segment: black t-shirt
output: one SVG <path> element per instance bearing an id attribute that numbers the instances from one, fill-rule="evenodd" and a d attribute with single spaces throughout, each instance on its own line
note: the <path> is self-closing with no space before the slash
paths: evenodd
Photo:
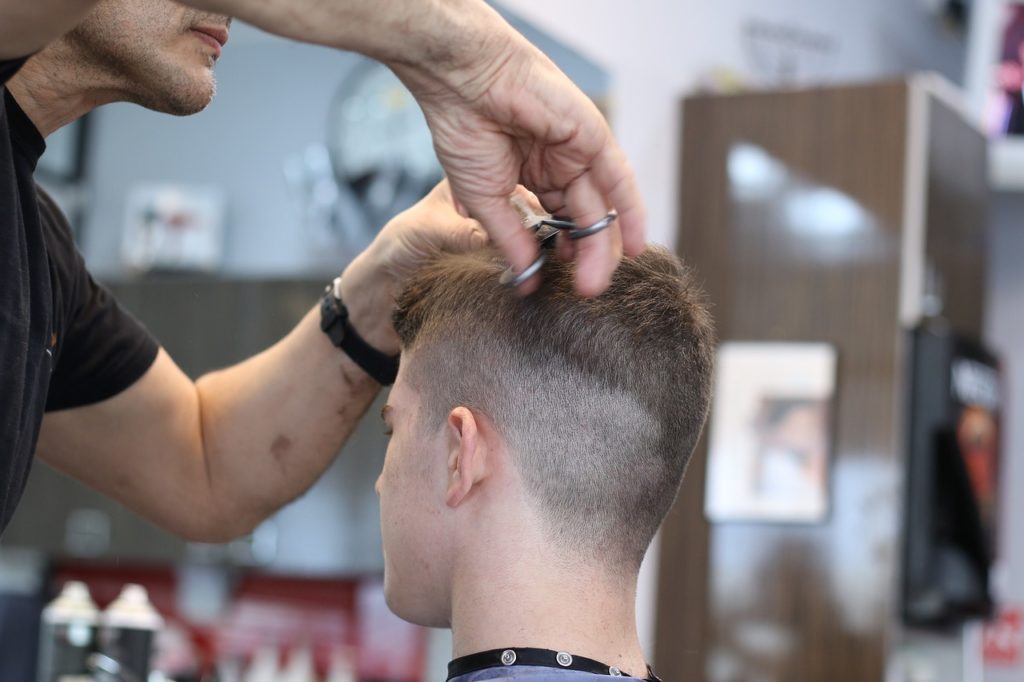
<path id="1" fill-rule="evenodd" d="M 44 411 L 72 408 L 98 402 L 118 394 L 139 379 L 154 361 L 159 345 L 141 325 L 117 304 L 111 295 L 91 278 L 76 247 L 66 220 L 49 196 L 36 186 L 32 177 L 46 142 L 4 86 L 26 60 L 0 61 L 0 232 L 0 534 L 6 526 L 22 494 L 32 462 Z"/>

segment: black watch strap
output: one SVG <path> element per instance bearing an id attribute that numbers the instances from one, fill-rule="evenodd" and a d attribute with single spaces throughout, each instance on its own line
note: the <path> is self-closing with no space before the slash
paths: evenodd
<path id="1" fill-rule="evenodd" d="M 391 356 L 381 352 L 369 344 L 356 332 L 349 319 L 348 310 L 335 292 L 335 282 L 327 286 L 320 305 L 321 319 L 320 326 L 334 345 L 342 350 L 361 368 L 381 385 L 392 385 L 396 379 L 399 363 L 399 356 Z"/>

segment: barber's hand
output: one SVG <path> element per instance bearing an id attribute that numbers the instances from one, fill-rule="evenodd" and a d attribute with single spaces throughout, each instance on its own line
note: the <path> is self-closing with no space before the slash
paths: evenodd
<path id="1" fill-rule="evenodd" d="M 538 245 L 509 204 L 508 197 L 519 183 L 535 193 L 549 213 L 570 216 L 582 228 L 599 221 L 614 207 L 620 218 L 608 229 L 562 248 L 577 258 L 577 290 L 586 296 L 604 292 L 624 250 L 629 255 L 638 255 L 644 247 L 644 208 L 632 171 L 597 108 L 548 58 L 509 28 L 507 37 L 489 42 L 475 72 L 460 71 L 454 80 L 429 79 L 410 67 L 392 66 L 418 99 L 433 133 L 435 149 L 449 179 L 455 196 L 482 225 L 518 272 L 528 267 L 537 256 Z M 539 285 L 536 277 L 521 288 L 525 293 Z"/>
<path id="2" fill-rule="evenodd" d="M 396 287 L 400 289 L 411 274 L 442 253 L 460 253 L 484 246 L 488 241 L 488 237 L 478 221 L 466 216 L 465 210 L 458 206 L 453 197 L 448 180 L 443 180 L 416 204 L 393 218 L 384 226 L 367 251 L 376 261 Z"/>
<path id="3" fill-rule="evenodd" d="M 184 0 L 193 7 L 236 17 L 288 38 L 358 51 L 388 65 L 410 88 L 424 112 L 433 134 L 435 148 L 457 198 L 478 221 L 515 268 L 521 271 L 533 263 L 539 249 L 507 202 L 518 183 L 535 193 L 549 212 L 570 217 L 582 228 L 597 222 L 613 207 L 620 219 L 610 228 L 560 249 L 577 257 L 577 287 L 581 294 L 595 295 L 606 288 L 623 251 L 638 256 L 644 245 L 644 209 L 632 172 L 597 108 L 550 60 L 521 36 L 484 0 L 446 0 L 442 2 L 381 2 L 377 0 L 293 0 L 278 2 L 251 2 L 243 0 Z M 537 286 L 536 278 L 519 289 L 525 293 Z"/>
<path id="4" fill-rule="evenodd" d="M 366 250 L 351 263 L 342 275 L 342 298 L 349 310 L 352 323 L 363 337 L 382 352 L 396 354 L 399 350 L 399 341 L 391 322 L 395 298 L 410 275 L 442 252 L 461 252 L 480 247 L 488 242 L 488 236 L 477 221 L 466 217 L 454 203 L 448 181 L 443 181 L 419 202 L 389 221 Z"/>

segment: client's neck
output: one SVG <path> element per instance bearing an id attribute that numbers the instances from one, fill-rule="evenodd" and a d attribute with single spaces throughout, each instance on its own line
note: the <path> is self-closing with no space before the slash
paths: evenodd
<path id="1" fill-rule="evenodd" d="M 453 656 L 458 657 L 482 651 L 515 647 L 547 648 L 593 659 L 636 677 L 646 677 L 646 662 L 637 637 L 635 609 L 636 577 L 612 577 L 583 564 L 570 569 L 552 567 L 542 556 L 521 547 L 514 558 L 491 554 L 482 562 L 478 554 L 472 564 L 457 569 L 452 591 Z"/>

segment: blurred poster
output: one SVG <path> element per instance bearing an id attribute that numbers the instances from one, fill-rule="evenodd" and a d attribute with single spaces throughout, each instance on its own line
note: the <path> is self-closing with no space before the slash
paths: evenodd
<path id="1" fill-rule="evenodd" d="M 965 341 L 959 344 L 958 352 L 953 357 L 950 372 L 950 391 L 957 449 L 961 455 L 983 528 L 987 545 L 993 556 L 996 545 L 998 520 L 999 416 L 1001 393 L 999 370 L 994 360 L 984 358 Z"/>
<path id="2" fill-rule="evenodd" d="M 711 521 L 763 521 L 812 523 L 823 520 L 828 513 L 830 421 L 831 403 L 835 388 L 836 351 L 831 345 L 818 343 L 776 343 L 728 342 L 719 348 L 711 422 L 705 513 Z"/>
<path id="3" fill-rule="evenodd" d="M 1002 609 L 996 618 L 984 624 L 983 639 L 983 651 L 984 659 L 987 665 L 998 668 L 1015 668 L 1021 664 L 1024 647 L 1024 609 L 1019 606 L 1010 606 Z"/>
<path id="4" fill-rule="evenodd" d="M 145 271 L 154 269 L 216 271 L 221 265 L 223 253 L 225 206 L 224 192 L 217 186 L 189 186 L 170 184 L 138 184 L 128 192 L 122 247 L 122 256 L 125 263 L 132 268 Z"/>
<path id="5" fill-rule="evenodd" d="M 1006 4 L 1000 27 L 998 60 L 995 69 L 995 75 L 986 113 L 986 123 L 989 133 L 994 136 L 1011 135 L 1024 135 L 1024 4 L 1013 2 Z"/>

